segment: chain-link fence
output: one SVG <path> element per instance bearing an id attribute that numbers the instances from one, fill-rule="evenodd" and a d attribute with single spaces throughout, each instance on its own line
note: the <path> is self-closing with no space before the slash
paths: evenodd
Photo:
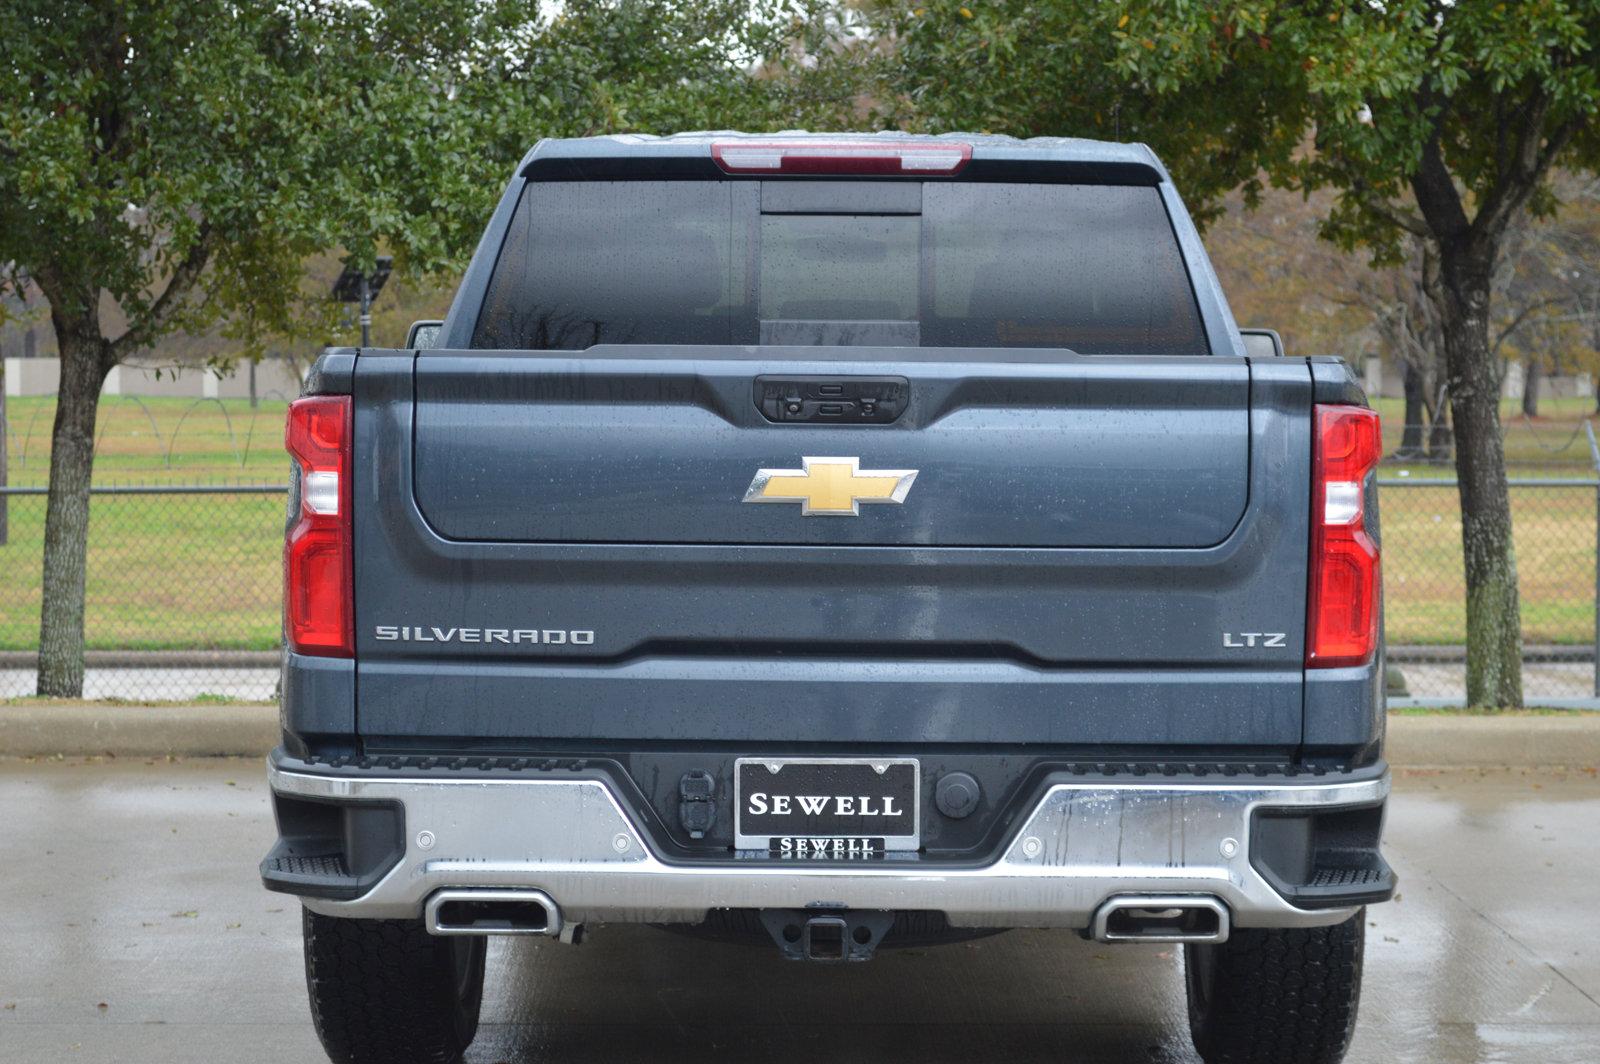
<path id="1" fill-rule="evenodd" d="M 88 697 L 157 700 L 228 698 L 259 700 L 274 697 L 280 632 L 281 556 L 285 487 L 232 485 L 97 488 L 92 497 L 87 599 Z M 1392 695 L 1430 701 L 1463 699 L 1465 617 L 1459 508 L 1455 482 L 1432 471 L 1385 469 L 1380 482 Z M 1534 704 L 1596 697 L 1596 518 L 1600 487 L 1591 478 L 1514 478 L 1511 491 L 1521 591 L 1527 700 Z M 0 697 L 26 696 L 34 690 L 45 499 L 43 487 L 3 489 L 9 529 L 0 553 Z"/>
<path id="2" fill-rule="evenodd" d="M 1600 697 L 1600 676 L 1596 670 L 1596 518 L 1600 487 L 1592 478 L 1520 478 L 1512 480 L 1510 492 L 1521 604 L 1525 697 L 1529 703 L 1555 703 Z M 1465 699 L 1465 603 L 1460 510 L 1456 480 L 1382 476 L 1379 483 L 1391 696 L 1431 701 Z"/>
<path id="3" fill-rule="evenodd" d="M 205 485 L 94 488 L 91 501 L 85 620 L 87 655 L 85 697 L 146 701 L 232 699 L 259 701 L 275 698 L 280 645 L 281 558 L 286 488 L 281 485 Z M 0 550 L 0 698 L 31 695 L 35 689 L 46 491 L 43 487 L 0 489 L 7 532 Z"/>
<path id="4" fill-rule="evenodd" d="M 1531 418 L 1510 403 L 1502 409 L 1502 446 L 1508 472 L 1521 605 L 1525 698 L 1531 705 L 1600 699 L 1596 665 L 1596 554 L 1597 472 L 1600 462 L 1589 420 L 1595 409 L 1593 397 L 1562 397 L 1543 403 L 1545 418 Z M 1448 425 L 1406 425 L 1391 399 L 1377 401 L 1384 412 L 1385 458 L 1379 472 L 1391 699 L 1408 697 L 1422 702 L 1465 701 L 1465 601 L 1459 497 L 1454 473 L 1455 441 Z"/>

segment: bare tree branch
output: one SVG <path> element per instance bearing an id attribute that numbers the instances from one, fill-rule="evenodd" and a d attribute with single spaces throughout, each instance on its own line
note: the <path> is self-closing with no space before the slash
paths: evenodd
<path id="1" fill-rule="evenodd" d="M 171 274 L 163 291 L 120 337 L 108 343 L 106 353 L 113 365 L 125 358 L 135 350 L 149 346 L 169 324 L 174 315 L 178 312 L 206 266 L 216 246 L 214 232 L 203 222 L 196 238 Z"/>
<path id="2" fill-rule="evenodd" d="M 1472 224 L 1475 236 L 1497 238 L 1546 178 L 1555 162 L 1585 125 L 1587 114 L 1573 115 L 1545 137 L 1544 124 L 1549 112 L 1549 97 L 1541 97 L 1541 104 L 1530 109 L 1530 116 L 1518 136 L 1517 150 L 1508 165 L 1502 165 L 1495 187 L 1485 196 L 1483 204 Z"/>
<path id="3" fill-rule="evenodd" d="M 1400 207 L 1372 193 L 1358 182 L 1353 188 L 1362 207 L 1370 213 L 1415 236 L 1425 239 L 1431 238 L 1432 234 L 1427 223 L 1422 217 L 1411 211 Z"/>
<path id="4" fill-rule="evenodd" d="M 1549 297 L 1531 303 L 1521 308 L 1511 320 L 1500 329 L 1492 344 L 1492 349 L 1497 355 L 1503 345 L 1510 336 L 1527 321 L 1534 312 L 1548 306 L 1562 301 L 1555 297 Z"/>

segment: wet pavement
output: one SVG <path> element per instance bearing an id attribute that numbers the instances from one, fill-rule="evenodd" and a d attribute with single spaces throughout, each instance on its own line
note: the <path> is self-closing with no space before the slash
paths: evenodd
<path id="1" fill-rule="evenodd" d="M 254 865 L 273 837 L 261 764 L 255 761 L 0 761 L 0 1062 L 322 1062 L 304 1001 L 296 904 L 259 890 Z M 494 943 L 482 1024 L 470 1061 L 914 1061 L 1189 1062 L 1178 954 L 1160 946 L 1105 947 L 1062 932 L 1017 932 L 963 945 L 883 953 L 869 965 L 834 968 L 783 963 L 774 950 L 701 942 L 641 928 L 601 928 L 577 949 L 539 940 Z M 1600 786 L 1592 772 L 1402 774 L 1391 809 L 1386 851 L 1402 876 L 1400 898 L 1369 912 L 1366 994 L 1350 1062 L 1593 1064 L 1600 1058 Z"/>

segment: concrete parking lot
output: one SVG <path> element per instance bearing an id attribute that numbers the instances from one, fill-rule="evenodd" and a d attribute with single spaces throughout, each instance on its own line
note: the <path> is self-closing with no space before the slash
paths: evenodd
<path id="1" fill-rule="evenodd" d="M 260 762 L 235 760 L 0 761 L 0 1061 L 312 1063 L 323 1059 L 309 1023 L 303 988 L 296 904 L 258 888 L 254 866 L 273 834 Z M 473 1061 L 916 1061 L 1189 1062 L 1178 955 L 1160 946 L 1106 948 L 1065 933 L 1016 932 L 964 945 L 883 953 L 869 965 L 835 968 L 783 963 L 773 950 L 691 941 L 646 929 L 600 928 L 578 949 L 538 940 L 496 943 L 490 953 L 489 986 Z M 1403 880 L 1398 901 L 1369 912 L 1366 994 L 1351 1062 L 1509 1062 L 1591 1064 L 1600 1059 L 1600 783 L 1592 772 L 1402 773 L 1391 812 L 1387 849 Z"/>

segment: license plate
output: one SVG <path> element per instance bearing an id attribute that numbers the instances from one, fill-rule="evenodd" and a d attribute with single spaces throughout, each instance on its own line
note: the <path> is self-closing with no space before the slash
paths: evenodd
<path id="1" fill-rule="evenodd" d="M 888 850 L 915 850 L 919 845 L 920 771 L 914 759 L 843 759 L 742 758 L 735 765 L 735 847 L 764 850 L 774 857 L 804 859 L 846 859 L 878 857 Z"/>

